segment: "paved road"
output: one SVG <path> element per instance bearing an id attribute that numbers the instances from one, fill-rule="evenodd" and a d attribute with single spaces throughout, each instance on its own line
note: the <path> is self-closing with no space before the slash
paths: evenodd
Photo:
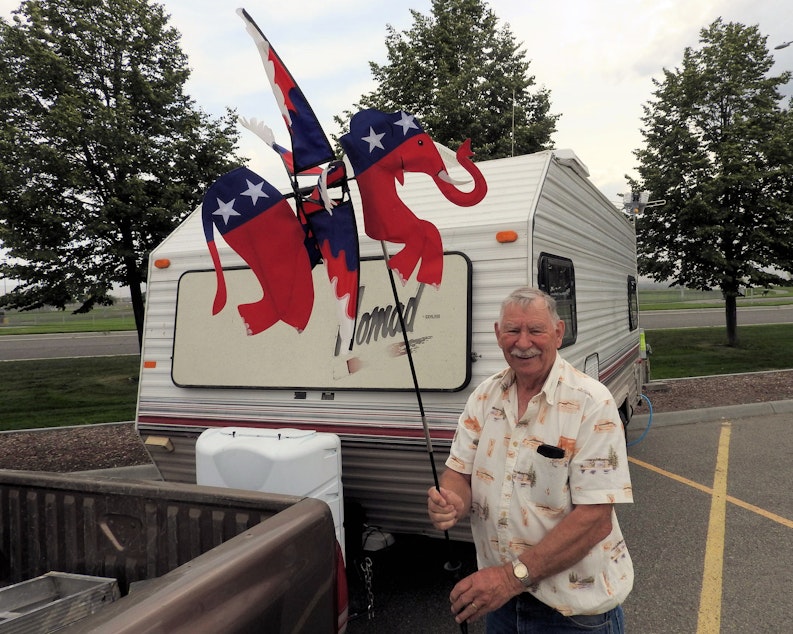
<path id="1" fill-rule="evenodd" d="M 640 634 L 776 632 L 790 631 L 789 607 L 793 564 L 793 500 L 785 483 L 793 448 L 793 411 L 762 416 L 653 426 L 642 441 L 629 448 L 635 502 L 616 509 L 634 562 L 636 577 L 634 588 L 625 603 L 626 631 Z M 398 538 L 392 552 L 376 554 L 373 566 L 374 620 L 361 616 L 349 625 L 349 634 L 413 632 L 453 633 L 461 631 L 448 615 L 448 593 L 454 583 L 442 569 L 448 551 L 442 541 L 415 542 L 415 537 L 400 543 Z M 466 571 L 473 569 L 471 546 L 459 545 Z M 470 626 L 471 634 L 484 632 L 480 622 Z M 629 443 L 637 440 L 642 430 L 629 431 Z M 360 585 L 353 592 L 357 606 L 361 605 Z"/>
<path id="2" fill-rule="evenodd" d="M 646 311 L 640 311 L 640 326 L 647 330 L 673 328 L 719 326 L 725 326 L 725 314 L 722 308 L 712 309 L 693 309 Z M 748 325 L 793 323 L 793 305 L 786 305 L 782 306 L 754 307 L 738 308 L 738 325 Z"/>
<path id="3" fill-rule="evenodd" d="M 123 331 L 119 332 L 93 333 L 67 333 L 61 334 L 0 336 L 0 361 L 96 356 L 139 354 L 138 340 L 136 331 Z"/>
<path id="4" fill-rule="evenodd" d="M 134 331 L 120 332 L 0 336 L 0 360 L 31 359 L 66 357 L 139 354 L 137 335 Z M 648 330 L 671 328 L 717 326 L 724 326 L 724 313 L 722 309 L 685 309 L 687 310 L 642 311 L 640 315 L 641 326 Z M 785 323 L 793 323 L 793 305 L 782 306 L 741 308 L 738 311 L 738 325 Z"/>

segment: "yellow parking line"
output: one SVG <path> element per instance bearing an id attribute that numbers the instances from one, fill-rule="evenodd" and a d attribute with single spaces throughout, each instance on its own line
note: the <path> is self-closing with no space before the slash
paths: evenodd
<path id="1" fill-rule="evenodd" d="M 668 471 L 633 457 L 629 457 L 628 460 L 637 465 L 664 476 L 668 478 L 685 484 L 708 494 L 712 494 L 713 490 L 711 488 L 684 477 Z"/>
<path id="2" fill-rule="evenodd" d="M 766 510 L 728 495 L 727 500 L 731 503 L 769 519 L 785 526 L 793 529 L 793 520 L 788 519 Z"/>
<path id="3" fill-rule="evenodd" d="M 723 569 L 726 517 L 728 464 L 729 460 L 729 445 L 731 430 L 730 422 L 722 424 L 718 449 L 705 554 L 705 559 L 699 609 L 697 634 L 718 634 L 720 630 Z"/>
<path id="4" fill-rule="evenodd" d="M 636 465 L 659 474 L 670 479 L 674 480 L 701 491 L 709 495 L 713 495 L 713 489 L 689 479 L 683 477 L 633 457 L 629 457 L 628 460 Z M 784 517 L 751 504 L 733 496 L 727 496 L 727 501 L 735 505 L 755 513 L 789 528 L 793 528 L 793 520 Z"/>

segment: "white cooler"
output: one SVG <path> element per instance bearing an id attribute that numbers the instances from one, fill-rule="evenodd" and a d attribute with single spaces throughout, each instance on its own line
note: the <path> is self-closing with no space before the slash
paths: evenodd
<path id="1" fill-rule="evenodd" d="M 339 543 L 344 551 L 343 502 L 341 475 L 341 445 L 338 435 L 310 430 L 286 429 L 266 429 L 229 427 L 206 429 L 198 438 L 196 444 L 196 478 L 197 484 L 309 497 L 323 500 L 330 506 Z"/>

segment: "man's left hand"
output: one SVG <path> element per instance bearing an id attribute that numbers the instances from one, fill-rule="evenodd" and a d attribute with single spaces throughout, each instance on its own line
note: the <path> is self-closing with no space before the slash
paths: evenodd
<path id="1" fill-rule="evenodd" d="M 473 621 L 500 607 L 524 590 L 518 580 L 508 573 L 505 566 L 492 566 L 478 571 L 461 580 L 452 590 L 450 595 L 451 609 L 458 624 L 466 621 Z"/>

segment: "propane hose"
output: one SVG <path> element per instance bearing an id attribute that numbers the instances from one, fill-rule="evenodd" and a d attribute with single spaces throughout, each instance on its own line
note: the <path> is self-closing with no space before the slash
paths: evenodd
<path id="1" fill-rule="evenodd" d="M 627 443 L 627 447 L 632 447 L 639 443 L 644 439 L 648 432 L 652 423 L 653 414 L 653 410 L 651 402 L 649 398 L 644 394 L 640 394 L 641 398 L 647 403 L 649 410 L 649 415 L 646 427 L 640 436 L 636 439 L 632 441 Z"/>

